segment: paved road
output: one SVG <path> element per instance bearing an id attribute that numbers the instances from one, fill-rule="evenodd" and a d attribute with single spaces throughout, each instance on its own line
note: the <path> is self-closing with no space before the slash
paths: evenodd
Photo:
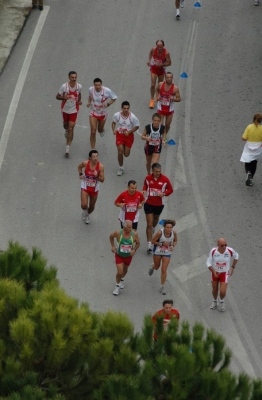
<path id="1" fill-rule="evenodd" d="M 29 247 L 34 245 L 41 248 L 51 264 L 57 265 L 61 283 L 68 293 L 88 302 L 93 310 L 117 309 L 126 312 L 139 330 L 145 313 L 151 313 L 160 307 L 163 297 L 158 293 L 159 273 L 149 277 L 147 272 L 151 259 L 146 253 L 145 223 L 143 214 L 138 227 L 142 245 L 134 260 L 126 281 L 126 287 L 119 297 L 112 296 L 115 280 L 115 268 L 108 239 L 109 234 L 118 227 L 117 210 L 113 205 L 114 199 L 126 186 L 129 179 L 136 179 L 141 187 L 146 173 L 142 142 L 138 134 L 123 177 L 116 177 L 117 166 L 115 144 L 109 128 L 104 139 L 98 138 L 97 147 L 106 169 L 106 182 L 102 184 L 96 210 L 89 227 L 82 223 L 79 196 L 78 163 L 87 158 L 89 149 L 87 109 L 83 105 L 78 119 L 75 140 L 68 160 L 63 157 L 65 146 L 58 101 L 54 98 L 61 84 L 65 82 L 70 69 L 77 69 L 79 81 L 84 86 L 83 99 L 87 98 L 87 90 L 95 77 L 100 76 L 105 84 L 118 93 L 119 99 L 110 109 L 110 115 L 119 110 L 121 101 L 129 99 L 133 112 L 139 117 L 142 127 L 150 121 L 152 113 L 148 108 L 149 90 L 149 74 L 146 62 L 148 52 L 156 39 L 163 38 L 173 60 L 172 70 L 182 95 L 182 102 L 176 106 L 176 116 L 170 134 L 178 144 L 163 151 L 161 160 L 164 172 L 170 177 L 177 191 L 167 202 L 163 216 L 176 217 L 179 242 L 169 268 L 168 297 L 172 297 L 183 318 L 192 322 L 198 320 L 224 334 L 234 354 L 232 369 L 237 372 L 244 371 L 255 376 L 262 376 L 261 348 L 261 213 L 260 209 L 262 188 L 261 164 L 253 188 L 245 187 L 243 168 L 239 161 L 242 148 L 241 137 L 244 128 L 251 120 L 254 113 L 261 110 L 261 99 L 259 85 L 262 67 L 258 52 L 261 40 L 261 9 L 253 6 L 252 2 L 237 0 L 230 5 L 225 1 L 203 1 L 201 9 L 193 8 L 194 1 L 187 1 L 179 22 L 175 21 L 175 13 L 169 1 L 153 2 L 149 0 L 111 1 L 91 1 L 75 0 L 74 6 L 67 0 L 50 1 L 42 13 L 37 10 L 31 14 L 0 80 L 0 122 L 2 126 L 0 152 L 0 245 L 5 248 L 10 237 Z M 229 245 L 239 251 L 241 259 L 231 280 L 227 300 L 227 310 L 223 314 L 209 309 L 211 295 L 210 278 L 205 266 L 205 259 L 210 248 L 219 236 L 226 236 Z M 189 74 L 187 79 L 179 78 L 181 71 Z"/>

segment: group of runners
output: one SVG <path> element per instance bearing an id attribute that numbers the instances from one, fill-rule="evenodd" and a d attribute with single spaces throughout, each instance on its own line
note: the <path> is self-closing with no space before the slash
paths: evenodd
<path id="1" fill-rule="evenodd" d="M 111 250 L 115 255 L 115 260 L 117 269 L 116 282 L 113 294 L 117 296 L 125 286 L 125 277 L 134 255 L 140 246 L 140 242 L 137 232 L 139 216 L 139 212 L 143 207 L 146 219 L 147 252 L 153 255 L 153 262 L 148 272 L 150 276 L 161 267 L 161 279 L 160 293 L 166 295 L 165 283 L 167 276 L 167 270 L 172 253 L 177 243 L 177 235 L 174 229 L 176 223 L 174 219 L 167 219 L 163 221 L 163 227 L 155 232 L 164 206 L 164 198 L 170 196 L 173 192 L 173 187 L 168 177 L 162 174 L 161 167 L 159 163 L 162 147 L 166 147 L 166 136 L 169 131 L 174 111 L 174 103 L 181 100 L 179 89 L 173 84 L 173 74 L 164 70 L 171 65 L 171 57 L 166 48 L 163 40 L 156 40 L 156 46 L 150 50 L 147 64 L 150 68 L 151 79 L 149 108 L 154 109 L 157 105 L 157 111 L 153 114 L 151 123 L 146 125 L 141 135 L 141 139 L 145 141 L 144 149 L 146 160 L 147 175 L 144 180 L 142 192 L 137 191 L 137 184 L 136 180 L 130 180 L 126 191 L 122 192 L 115 200 L 115 205 L 120 208 L 119 217 L 120 229 L 113 232 L 110 236 Z M 81 182 L 81 198 L 82 218 L 86 224 L 90 224 L 90 216 L 94 210 L 99 191 L 99 185 L 105 180 L 103 164 L 99 160 L 99 155 L 96 149 L 96 139 L 97 131 L 102 138 L 105 134 L 105 125 L 108 114 L 108 108 L 117 100 L 117 96 L 110 88 L 103 86 L 101 78 L 95 78 L 88 92 L 88 101 L 86 105 L 89 110 L 90 134 L 90 145 L 89 158 L 78 165 L 79 178 Z M 233 255 L 236 264 L 239 255 L 232 249 L 220 243 L 226 239 L 219 239 L 217 248 L 213 249 L 206 263 L 212 274 L 213 301 L 211 305 L 212 309 L 216 308 L 218 295 L 220 289 L 219 311 L 224 311 L 224 299 L 229 276 L 233 273 L 234 265 L 230 266 L 230 260 Z M 113 115 L 111 126 L 112 132 L 116 139 L 117 155 L 119 167 L 117 173 L 118 177 L 124 175 L 124 158 L 129 156 L 134 140 L 134 133 L 141 127 L 138 119 L 130 110 L 130 105 L 129 101 L 122 101 L 121 110 Z M 65 156 L 69 157 L 78 112 L 82 102 L 81 95 L 82 87 L 77 81 L 77 75 L 76 71 L 69 71 L 69 81 L 62 85 L 56 97 L 61 103 L 66 142 Z M 226 261 L 222 263 L 220 259 L 225 257 Z"/>

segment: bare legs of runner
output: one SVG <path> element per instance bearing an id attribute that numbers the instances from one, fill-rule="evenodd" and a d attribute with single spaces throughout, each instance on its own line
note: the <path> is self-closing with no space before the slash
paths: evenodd
<path id="1" fill-rule="evenodd" d="M 160 158 L 160 153 L 155 153 L 152 155 L 146 155 L 146 166 L 148 174 L 150 174 L 151 169 L 151 165 L 155 163 L 158 163 Z"/>
<path id="2" fill-rule="evenodd" d="M 103 133 L 106 120 L 107 119 L 101 120 L 91 116 L 89 117 L 90 123 L 90 141 L 91 149 L 95 149 L 96 143 L 96 133 L 98 129 L 99 134 Z"/>

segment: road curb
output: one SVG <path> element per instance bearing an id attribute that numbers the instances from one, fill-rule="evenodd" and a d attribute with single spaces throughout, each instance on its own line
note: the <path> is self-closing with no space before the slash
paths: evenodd
<path id="1" fill-rule="evenodd" d="M 20 35 L 32 10 L 31 4 L 31 0 L 0 0 L 0 77 L 4 69 Z"/>

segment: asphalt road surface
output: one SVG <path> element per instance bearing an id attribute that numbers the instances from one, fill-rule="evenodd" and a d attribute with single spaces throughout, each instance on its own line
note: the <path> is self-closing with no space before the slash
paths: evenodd
<path id="1" fill-rule="evenodd" d="M 110 128 L 112 114 L 120 110 L 122 100 L 130 100 L 131 110 L 140 118 L 141 130 L 151 119 L 152 111 L 148 109 L 149 95 L 149 69 L 146 64 L 149 51 L 157 39 L 164 39 L 172 59 L 171 70 L 181 93 L 182 101 L 176 105 L 175 117 L 169 134 L 176 142 L 176 146 L 170 146 L 161 153 L 162 170 L 174 184 L 175 192 L 167 201 L 162 217 L 171 217 L 177 220 L 178 243 L 170 263 L 166 297 L 173 299 L 184 320 L 199 321 L 223 334 L 234 354 L 232 368 L 236 372 L 244 371 L 253 376 L 262 376 L 261 284 L 262 280 L 261 266 L 261 225 L 262 163 L 259 164 L 253 187 L 246 187 L 244 170 L 239 161 L 242 149 L 241 135 L 255 112 L 261 112 L 261 7 L 253 7 L 253 1 L 202 0 L 200 9 L 193 7 L 194 0 L 186 0 L 180 21 L 175 20 L 174 1 L 130 0 L 89 0 L 48 0 L 42 13 L 37 10 L 32 12 L 1 77 L 0 108 L 1 137 L 0 154 L 0 246 L 5 249 L 9 239 L 16 240 L 29 248 L 36 246 L 41 248 L 49 263 L 57 266 L 61 284 L 69 294 L 89 303 L 92 310 L 103 311 L 110 309 L 120 310 L 127 313 L 133 321 L 136 329 L 140 330 L 145 313 L 152 313 L 159 309 L 164 298 L 159 292 L 160 273 L 148 276 L 151 257 L 146 254 L 145 216 L 141 213 L 138 230 L 141 240 L 141 247 L 135 256 L 126 279 L 126 287 L 117 298 L 112 295 L 115 283 L 114 257 L 110 250 L 109 234 L 118 227 L 118 210 L 113 203 L 118 194 L 126 188 L 129 179 L 137 179 L 140 190 L 146 173 L 142 139 L 137 133 L 130 158 L 125 161 L 125 175 L 116 177 L 117 165 L 115 141 Z M 88 227 L 81 219 L 80 198 L 80 184 L 76 166 L 88 157 L 89 147 L 88 110 L 85 106 L 89 87 L 95 77 L 101 77 L 104 85 L 109 87 L 118 95 L 118 99 L 110 109 L 105 138 L 97 138 L 100 160 L 105 166 L 105 181 L 101 186 L 97 205 Z M 241 256 L 230 282 L 224 313 L 210 310 L 211 294 L 210 275 L 205 266 L 206 256 L 221 235 Z M 65 143 L 60 112 L 60 104 L 55 97 L 62 83 L 66 82 L 68 71 L 74 69 L 78 74 L 78 82 L 83 85 L 83 104 L 78 117 L 70 158 L 64 159 Z M 180 78 L 181 72 L 187 72 L 188 78 Z"/>

